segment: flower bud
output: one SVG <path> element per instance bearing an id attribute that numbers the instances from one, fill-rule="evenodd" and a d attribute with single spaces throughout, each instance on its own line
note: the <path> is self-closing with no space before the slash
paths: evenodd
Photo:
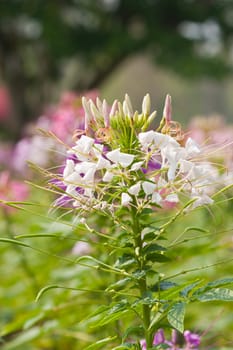
<path id="1" fill-rule="evenodd" d="M 144 115 L 149 115 L 151 106 L 150 95 L 148 94 L 146 94 L 143 99 L 142 106 L 142 111 Z"/>
<path id="2" fill-rule="evenodd" d="M 165 103 L 163 112 L 163 116 L 165 119 L 167 124 L 168 123 L 171 121 L 171 114 L 172 110 L 171 103 L 171 96 L 169 95 L 167 95 L 165 101 Z"/>

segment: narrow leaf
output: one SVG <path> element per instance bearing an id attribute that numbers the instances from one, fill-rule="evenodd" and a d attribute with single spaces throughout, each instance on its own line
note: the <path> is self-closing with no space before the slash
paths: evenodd
<path id="1" fill-rule="evenodd" d="M 117 336 L 112 336 L 114 337 L 108 337 L 100 340 L 95 343 L 90 345 L 83 350 L 92 350 L 101 349 L 103 346 L 104 345 L 108 343 L 117 338 Z"/>
<path id="2" fill-rule="evenodd" d="M 14 239 L 4 238 L 0 238 L 0 242 L 9 243 L 10 243 L 26 247 L 30 248 L 30 245 L 27 244 L 16 240 Z"/>

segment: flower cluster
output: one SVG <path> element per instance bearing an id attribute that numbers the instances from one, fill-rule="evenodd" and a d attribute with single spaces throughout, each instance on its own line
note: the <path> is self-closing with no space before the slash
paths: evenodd
<path id="1" fill-rule="evenodd" d="M 200 345 L 200 337 L 198 334 L 190 332 L 189 330 L 184 331 L 183 338 L 184 336 L 184 342 L 185 344 L 181 347 L 179 343 L 176 330 L 172 331 L 171 339 L 170 340 L 166 340 L 165 335 L 163 329 L 159 329 L 156 333 L 153 340 L 153 345 L 156 346 L 160 344 L 163 345 L 161 344 L 167 345 L 166 349 L 169 350 L 198 350 Z M 146 350 L 147 349 L 145 340 L 141 340 L 140 342 L 142 350 Z"/>
<path id="2" fill-rule="evenodd" d="M 83 99 L 83 105 L 85 112 L 85 123 L 84 130 L 80 131 L 75 145 L 68 149 L 66 162 L 61 180 L 61 186 L 64 192 L 62 198 L 70 201 L 75 208 L 113 210 L 121 206 L 133 205 L 141 208 L 150 206 L 165 207 L 169 204 L 174 206 L 182 200 L 191 200 L 192 208 L 200 205 L 212 203 L 211 192 L 218 179 L 217 169 L 204 160 L 201 148 L 196 144 L 192 138 L 184 139 L 181 133 L 175 132 L 173 126 L 179 124 L 171 120 L 171 102 L 170 95 L 166 98 L 163 117 L 157 130 L 147 130 L 155 116 L 156 112 L 150 113 L 150 98 L 147 94 L 142 101 L 142 113 L 134 112 L 129 98 L 126 94 L 123 104 L 115 101 L 110 109 L 105 101 L 97 100 L 96 104 L 91 100 Z"/>

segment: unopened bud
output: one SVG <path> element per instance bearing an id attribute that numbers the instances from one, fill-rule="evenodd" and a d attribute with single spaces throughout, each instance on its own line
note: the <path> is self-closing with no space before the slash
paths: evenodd
<path id="1" fill-rule="evenodd" d="M 102 105 L 102 111 L 104 120 L 104 124 L 106 128 L 109 127 L 110 124 L 109 119 L 108 110 L 108 106 L 106 101 L 104 98 Z"/>
<path id="2" fill-rule="evenodd" d="M 133 110 L 130 98 L 129 98 L 128 94 L 125 94 L 125 99 L 123 103 L 123 110 L 124 108 L 124 104 L 127 110 L 127 113 L 124 113 L 130 116 L 134 115 L 133 114 Z"/>
<path id="3" fill-rule="evenodd" d="M 167 95 L 165 101 L 165 103 L 163 112 L 163 116 L 165 119 L 167 124 L 168 123 L 171 121 L 172 118 L 171 117 L 172 108 L 171 105 L 171 96 L 169 95 Z"/>
<path id="4" fill-rule="evenodd" d="M 82 104 L 84 109 L 85 115 L 85 130 L 87 130 L 91 120 L 92 120 L 92 114 L 90 108 L 90 106 L 86 98 L 87 97 L 82 97 Z"/>
<path id="5" fill-rule="evenodd" d="M 146 94 L 143 99 L 142 106 L 142 113 L 145 115 L 149 115 L 151 106 L 150 95 L 148 94 Z"/>
<path id="6" fill-rule="evenodd" d="M 92 100 L 90 100 L 90 108 L 93 115 L 96 121 L 101 118 L 101 114 L 97 108 L 96 107 Z"/>
<path id="7" fill-rule="evenodd" d="M 118 105 L 118 101 L 116 100 L 114 100 L 114 101 L 111 108 L 109 115 L 110 117 L 114 116 L 117 110 Z"/>

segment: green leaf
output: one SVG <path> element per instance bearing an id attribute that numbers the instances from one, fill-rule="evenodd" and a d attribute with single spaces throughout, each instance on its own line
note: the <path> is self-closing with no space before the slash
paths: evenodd
<path id="1" fill-rule="evenodd" d="M 166 344 L 162 343 L 164 344 L 159 344 L 155 346 L 152 346 L 154 347 L 147 349 L 150 350 L 159 350 L 170 349 L 170 345 Z"/>
<path id="2" fill-rule="evenodd" d="M 146 253 L 150 253 L 156 251 L 165 251 L 168 249 L 160 245 L 153 243 L 151 244 L 147 244 L 143 249 L 143 253 L 148 254 Z"/>
<path id="3" fill-rule="evenodd" d="M 131 343 L 125 343 L 121 345 L 113 348 L 112 350 L 125 350 L 132 349 L 136 349 L 136 345 Z"/>
<path id="4" fill-rule="evenodd" d="M 175 297 L 179 296 L 179 294 L 185 287 L 190 285 L 190 283 L 194 283 L 189 281 L 189 282 L 184 283 L 181 285 L 175 285 L 175 286 L 170 288 L 166 290 L 161 290 L 161 298 L 166 300 L 171 299 L 175 300 Z M 162 283 L 163 283 L 163 281 L 159 282 Z"/>
<path id="5" fill-rule="evenodd" d="M 120 268 L 120 269 L 131 266 L 137 263 L 136 259 L 131 255 L 127 255 L 125 254 L 122 256 L 116 261 L 115 266 L 116 268 Z"/>
<path id="6" fill-rule="evenodd" d="M 1 350 L 14 350 L 20 346 L 21 346 L 27 343 L 30 343 L 31 341 L 40 337 L 46 333 L 58 327 L 58 322 L 54 320 L 46 322 L 42 327 L 34 327 L 30 329 L 25 331 L 14 339 L 8 343 L 2 346 Z"/>
<path id="7" fill-rule="evenodd" d="M 83 350 L 92 350 L 101 349 L 103 345 L 104 345 L 108 343 L 117 338 L 117 336 L 112 336 L 114 337 L 108 337 L 100 340 L 95 343 L 90 345 Z"/>
<path id="8" fill-rule="evenodd" d="M 178 302 L 172 306 L 168 313 L 167 318 L 172 327 L 173 327 L 180 332 L 183 333 L 184 329 L 184 323 L 185 309 L 186 303 L 182 302 Z"/>
<path id="9" fill-rule="evenodd" d="M 45 312 L 43 312 L 39 314 L 33 317 L 32 317 L 25 322 L 23 328 L 25 330 L 29 329 L 30 328 L 36 324 L 38 322 L 44 319 L 45 316 Z"/>
<path id="10" fill-rule="evenodd" d="M 148 260 L 154 263 L 155 262 L 157 262 L 164 263 L 169 261 L 172 260 L 163 254 L 160 254 L 155 252 L 151 252 L 146 255 L 146 260 Z"/>
<path id="11" fill-rule="evenodd" d="M 29 248 L 30 248 L 30 245 L 27 244 L 13 239 L 5 238 L 0 238 L 0 242 L 6 243 L 10 243 L 22 246 Z"/>
<path id="12" fill-rule="evenodd" d="M 191 227 L 187 227 L 184 232 L 193 231 L 197 231 L 205 233 L 208 233 L 209 231 L 203 228 L 194 226 L 189 226 Z"/>
<path id="13" fill-rule="evenodd" d="M 179 284 L 169 281 L 162 281 L 157 283 L 151 287 L 151 290 L 155 292 L 168 290 L 169 289 L 173 287 L 179 286 L 177 285 Z"/>
<path id="14" fill-rule="evenodd" d="M 117 282 L 112 284 L 107 288 L 106 287 L 106 291 L 110 291 L 114 289 L 115 290 L 119 290 L 125 287 L 128 283 L 132 281 L 133 280 L 129 277 L 122 279 L 118 281 Z"/>
<path id="15" fill-rule="evenodd" d="M 199 284 L 200 286 L 201 281 L 200 280 L 195 282 L 194 282 L 185 287 L 180 293 L 183 297 L 188 297 L 190 291 L 191 291 L 196 288 Z"/>
<path id="16" fill-rule="evenodd" d="M 202 302 L 213 301 L 233 301 L 233 290 L 232 290 L 225 288 L 217 288 L 205 292 L 199 295 L 197 295 L 197 299 Z"/>
<path id="17" fill-rule="evenodd" d="M 137 325 L 139 326 L 134 326 L 128 327 L 124 333 L 123 337 L 122 338 L 124 342 L 127 339 L 129 339 L 129 335 L 132 334 L 142 334 L 143 330 L 143 326 L 141 325 Z M 124 345 L 123 343 L 122 345 Z"/>
<path id="18" fill-rule="evenodd" d="M 101 313 L 101 318 L 98 320 L 94 320 L 93 325 L 93 327 L 97 327 L 105 325 L 116 320 L 120 318 L 129 311 L 129 305 L 127 301 L 128 300 L 123 300 L 120 302 L 116 303 L 112 303 L 105 311 Z"/>
<path id="19" fill-rule="evenodd" d="M 233 278 L 229 277 L 229 278 L 220 279 L 215 281 L 209 282 L 207 285 L 207 287 L 220 287 L 226 285 L 233 284 Z"/>

